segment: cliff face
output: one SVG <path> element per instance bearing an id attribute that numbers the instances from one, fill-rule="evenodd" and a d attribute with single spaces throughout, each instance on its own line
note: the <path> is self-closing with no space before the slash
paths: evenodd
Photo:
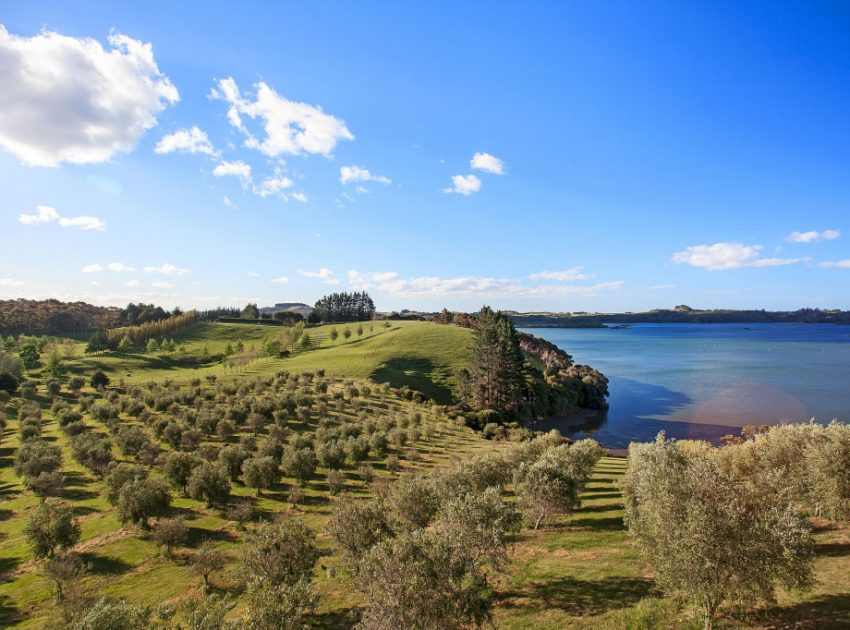
<path id="1" fill-rule="evenodd" d="M 543 370 L 534 370 L 535 389 L 538 393 L 537 415 L 555 415 L 567 413 L 577 408 L 596 409 L 607 409 L 608 379 L 600 372 L 588 365 L 576 365 L 570 355 L 550 342 L 526 333 L 519 333 L 520 347 L 525 355 L 543 364 Z"/>

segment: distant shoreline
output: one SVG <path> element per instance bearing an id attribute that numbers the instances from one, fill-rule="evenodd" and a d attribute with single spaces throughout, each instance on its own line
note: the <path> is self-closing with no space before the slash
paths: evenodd
<path id="1" fill-rule="evenodd" d="M 850 311 L 810 309 L 801 309 L 796 311 L 730 310 L 697 310 L 686 307 L 679 307 L 671 310 L 663 309 L 634 313 L 509 313 L 514 325 L 521 328 L 600 328 L 611 327 L 610 324 L 623 325 L 646 323 L 687 324 L 720 324 L 807 323 L 850 324 Z"/>

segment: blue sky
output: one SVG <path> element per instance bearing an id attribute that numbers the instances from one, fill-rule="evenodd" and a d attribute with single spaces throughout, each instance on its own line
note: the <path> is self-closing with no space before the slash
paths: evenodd
<path id="1" fill-rule="evenodd" d="M 139 300 L 186 307 L 315 300 L 327 291 L 368 288 L 380 309 L 475 309 L 484 304 L 521 310 L 638 310 L 684 303 L 704 307 L 796 308 L 806 306 L 850 308 L 850 7 L 845 3 L 542 3 L 363 2 L 279 3 L 117 3 L 4 2 L 0 15 L 0 176 L 0 297 L 54 297 L 120 305 Z"/>

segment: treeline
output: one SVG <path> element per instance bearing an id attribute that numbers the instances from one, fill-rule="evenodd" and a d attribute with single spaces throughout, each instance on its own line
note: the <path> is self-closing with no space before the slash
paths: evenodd
<path id="1" fill-rule="evenodd" d="M 233 307 L 217 307 L 217 308 L 200 311 L 198 311 L 198 317 L 199 321 L 205 321 L 207 322 L 216 321 L 222 318 L 241 318 L 241 310 Z"/>
<path id="2" fill-rule="evenodd" d="M 361 292 L 345 292 L 326 295 L 315 303 L 314 309 L 307 319 L 311 323 L 339 323 L 369 320 L 373 319 L 376 309 L 373 301 L 366 291 Z"/>
<path id="3" fill-rule="evenodd" d="M 606 323 L 628 324 L 633 323 L 699 323 L 703 324 L 718 323 L 850 323 L 850 311 L 805 308 L 794 311 L 738 310 L 719 309 L 715 310 L 699 310 L 681 305 L 673 309 L 660 309 L 636 313 L 573 313 L 512 313 L 510 316 L 516 326 L 523 327 L 600 327 Z"/>
<path id="4" fill-rule="evenodd" d="M 462 370 L 459 376 L 459 396 L 466 408 L 475 413 L 468 418 L 469 424 L 480 429 L 493 422 L 526 421 L 542 417 L 560 415 L 579 408 L 602 409 L 607 408 L 608 382 L 604 375 L 589 366 L 575 365 L 569 355 L 553 345 L 530 335 L 517 332 L 509 316 L 485 306 L 479 312 L 474 325 L 473 359 L 470 368 Z M 543 368 L 536 368 L 529 359 L 535 359 Z"/>
<path id="5" fill-rule="evenodd" d="M 94 306 L 83 302 L 65 303 L 54 299 L 40 300 L 16 299 L 14 300 L 0 300 L 0 332 L 4 335 L 63 333 L 77 333 L 86 332 L 98 328 L 112 328 L 121 324 L 123 310 L 118 308 Z"/>
<path id="6" fill-rule="evenodd" d="M 108 330 L 97 330 L 90 338 L 86 349 L 86 353 L 94 353 L 106 350 L 114 350 L 122 346 L 142 347 L 150 340 L 162 340 L 171 337 L 198 323 L 198 315 L 196 311 L 190 311 L 156 321 L 152 321 L 136 326 L 121 327 Z"/>

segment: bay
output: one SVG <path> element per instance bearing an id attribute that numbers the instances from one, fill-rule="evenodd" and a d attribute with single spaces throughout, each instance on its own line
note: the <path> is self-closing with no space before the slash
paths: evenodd
<path id="1" fill-rule="evenodd" d="M 572 355 L 576 363 L 589 364 L 609 377 L 610 403 L 608 411 L 548 420 L 537 425 L 540 429 L 556 428 L 569 437 L 593 437 L 609 448 L 626 448 L 630 441 L 651 441 L 661 429 L 670 437 L 704 439 L 717 443 L 724 434 L 737 433 L 744 424 L 774 424 L 782 422 L 850 420 L 850 326 L 829 324 L 633 324 L 626 327 L 590 328 L 531 328 L 523 330 L 548 340 Z"/>

